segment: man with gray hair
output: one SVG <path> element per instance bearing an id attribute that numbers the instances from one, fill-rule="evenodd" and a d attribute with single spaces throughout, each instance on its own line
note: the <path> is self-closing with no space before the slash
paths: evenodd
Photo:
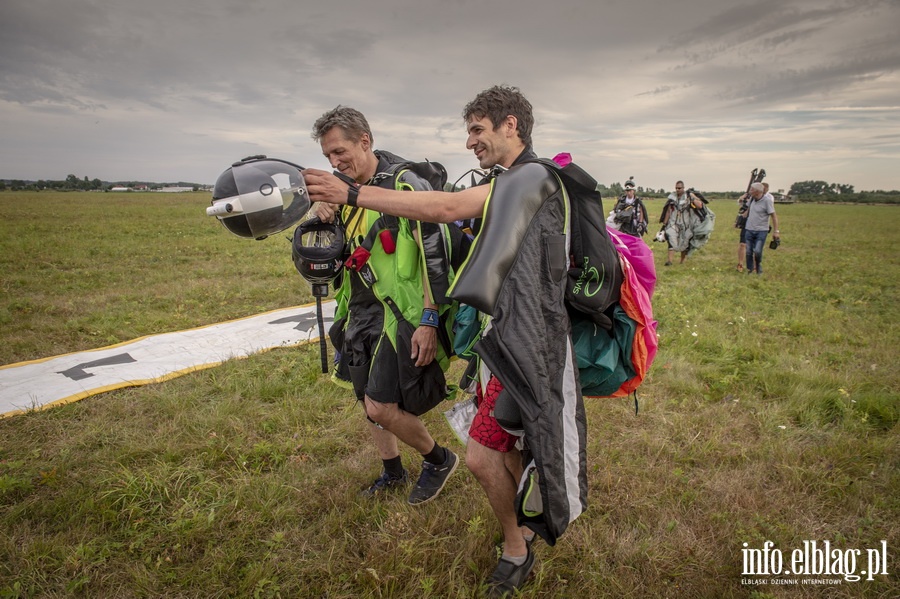
<path id="1" fill-rule="evenodd" d="M 771 225 L 774 240 L 780 240 L 780 232 L 778 228 L 778 221 L 774 206 L 774 199 L 765 189 L 763 183 L 755 182 L 750 187 L 750 199 L 748 204 L 745 241 L 746 239 L 746 263 L 748 274 L 762 274 L 761 265 L 763 250 L 769 229 L 769 221 L 771 217 Z"/>
<path id="2" fill-rule="evenodd" d="M 347 260 L 343 281 L 336 293 L 335 322 L 330 331 L 331 340 L 340 356 L 333 378 L 338 383 L 349 383 L 364 410 L 383 467 L 381 475 L 361 494 L 371 497 L 406 486 L 409 476 L 401 461 L 398 439 L 416 450 L 423 458 L 421 474 L 407 501 L 419 506 L 437 497 L 460 462 L 457 454 L 437 443 L 418 416 L 433 408 L 449 394 L 444 375 L 451 354 L 445 330 L 450 301 L 446 296 L 450 274 L 440 225 L 384 215 L 374 210 L 320 202 L 315 205 L 316 215 L 330 223 L 337 213 L 345 229 L 351 255 Z M 312 134 L 331 166 L 350 182 L 354 191 L 363 186 L 378 186 L 399 191 L 431 191 L 430 183 L 407 168 L 411 163 L 387 151 L 374 149 L 372 132 L 364 115 L 353 108 L 339 105 L 316 120 Z"/>

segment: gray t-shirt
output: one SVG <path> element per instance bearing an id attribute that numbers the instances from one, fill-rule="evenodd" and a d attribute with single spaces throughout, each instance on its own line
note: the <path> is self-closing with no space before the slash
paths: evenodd
<path id="1" fill-rule="evenodd" d="M 745 229 L 753 231 L 767 231 L 769 227 L 769 215 L 775 213 L 774 204 L 774 200 L 772 194 L 766 193 L 758 200 L 751 198 L 749 202 L 748 216 Z"/>

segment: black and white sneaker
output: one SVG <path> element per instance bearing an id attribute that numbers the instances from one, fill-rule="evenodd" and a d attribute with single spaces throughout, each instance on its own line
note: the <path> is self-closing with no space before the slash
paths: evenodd
<path id="1" fill-rule="evenodd" d="M 385 471 L 377 478 L 371 486 L 359 492 L 359 496 L 373 498 L 392 490 L 407 486 L 409 482 L 409 476 L 408 471 L 404 469 L 402 475 L 398 477 L 391 475 Z"/>
<path id="2" fill-rule="evenodd" d="M 458 467 L 459 461 L 458 455 L 446 448 L 447 457 L 444 464 L 438 465 L 423 461 L 421 474 L 407 501 L 412 505 L 417 505 L 425 503 L 437 497 L 450 477 Z"/>

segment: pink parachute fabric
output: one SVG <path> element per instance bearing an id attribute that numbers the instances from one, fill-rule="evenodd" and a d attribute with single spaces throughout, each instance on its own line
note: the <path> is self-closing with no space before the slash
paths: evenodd
<path id="1" fill-rule="evenodd" d="M 624 382 L 619 388 L 607 397 L 619 397 L 626 396 L 638 388 L 646 376 L 658 350 L 657 321 L 654 320 L 651 301 L 657 279 L 652 252 L 645 242 L 639 237 L 624 234 L 607 226 L 607 231 L 619 255 L 624 277 L 620 290 L 620 299 L 619 304 L 626 316 L 636 323 L 631 348 L 631 363 L 635 375 Z M 562 152 L 552 158 L 561 168 L 573 162 L 570 153 Z M 599 395 L 589 397 L 602 397 Z"/>
<path id="2" fill-rule="evenodd" d="M 651 299 L 655 286 L 656 278 L 655 267 L 650 249 L 642 239 L 607 228 L 609 234 L 619 254 L 625 277 L 621 289 L 620 305 L 629 317 L 637 323 L 633 343 L 631 357 L 635 376 L 623 383 L 619 390 L 613 393 L 612 397 L 626 396 L 640 386 L 650 368 L 658 349 L 657 322 L 653 318 Z"/>
<path id="3" fill-rule="evenodd" d="M 558 153 L 555 157 L 554 155 L 553 161 L 557 163 L 561 168 L 566 166 L 572 162 L 572 157 L 570 153 L 564 152 L 562 153 Z"/>
<path id="4" fill-rule="evenodd" d="M 624 256 L 634 269 L 635 273 L 648 296 L 652 299 L 657 279 L 652 251 L 649 247 L 641 238 L 623 233 L 607 226 L 608 233 L 620 255 Z"/>

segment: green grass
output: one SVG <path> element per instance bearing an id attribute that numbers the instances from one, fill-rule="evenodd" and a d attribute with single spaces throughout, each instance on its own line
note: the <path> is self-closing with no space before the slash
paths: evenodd
<path id="1" fill-rule="evenodd" d="M 0 364 L 32 359 L 127 341 L 143 335 L 184 329 L 311 301 L 309 288 L 292 267 L 288 231 L 257 243 L 233 235 L 204 212 L 210 197 L 202 193 L 177 194 L 9 192 L 0 194 L 0 208 L 5 216 L 0 222 L 0 321 L 5 342 L 0 349 Z"/>
<path id="2" fill-rule="evenodd" d="M 766 252 L 762 279 L 735 272 L 737 232 L 730 227 L 735 206 L 713 202 L 719 220 L 710 244 L 683 264 L 664 268 L 665 246 L 651 241 L 660 274 L 654 303 L 661 343 L 656 361 L 639 394 L 641 410 L 636 417 L 628 400 L 589 400 L 589 507 L 554 548 L 537 545 L 540 567 L 523 595 L 534 597 L 895 597 L 900 591 L 895 563 L 900 550 L 900 467 L 897 282 L 900 268 L 896 246 L 900 212 L 888 206 L 779 205 L 783 246 Z M 401 495 L 370 503 L 355 495 L 380 469 L 358 406 L 320 372 L 317 346 L 275 350 L 158 384 L 112 392 L 64 406 L 0 420 L 0 597 L 472 597 L 495 562 L 499 531 L 474 477 L 463 468 L 436 502 L 412 509 Z M 294 271 L 283 235 L 259 243 L 236 238 L 202 212 L 208 199 L 201 194 L 3 194 L 0 230 L 0 357 L 7 363 L 102 346 L 149 334 L 197 326 L 309 301 L 307 286 Z M 758 548 L 768 539 L 787 553 L 805 540 L 829 541 L 841 549 L 889 546 L 889 576 L 831 587 L 742 586 L 742 542 Z M 423 417 L 437 440 L 462 452 L 440 414 L 447 404 Z M 418 457 L 406 447 L 403 460 L 418 473 Z M 651 201 L 649 208 L 654 221 L 663 202 Z"/>

